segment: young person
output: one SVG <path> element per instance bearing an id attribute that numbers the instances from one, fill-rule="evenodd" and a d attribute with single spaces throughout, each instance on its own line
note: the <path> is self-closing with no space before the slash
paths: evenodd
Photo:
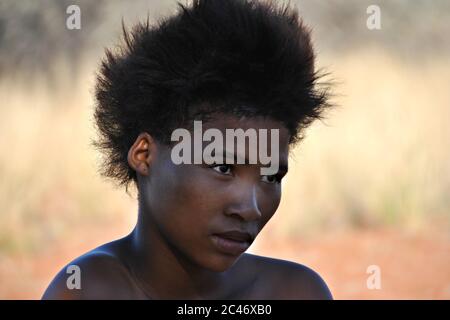
<path id="1" fill-rule="evenodd" d="M 309 30 L 301 21 L 296 10 L 287 6 L 281 7 L 273 3 L 244 0 L 195 0 L 188 6 L 181 5 L 178 12 L 154 25 L 147 22 L 136 25 L 131 32 L 124 31 L 124 45 L 117 51 L 107 50 L 97 79 L 95 117 L 99 137 L 95 145 L 106 155 L 102 175 L 114 179 L 122 186 L 134 185 L 138 190 L 138 223 L 129 235 L 96 248 L 71 262 L 58 273 L 44 294 L 43 299 L 332 299 L 331 293 L 322 278 L 312 269 L 297 263 L 244 253 L 275 212 L 281 199 L 281 180 L 287 172 L 289 149 L 302 138 L 302 131 L 329 107 L 326 88 L 320 88 Z M 181 142 L 174 133 L 178 129 L 196 136 L 199 123 L 204 133 L 211 128 L 216 140 L 222 135 L 225 141 L 228 131 L 267 133 L 266 145 L 248 143 L 239 155 L 236 149 L 216 148 L 211 154 L 213 162 L 203 157 L 213 134 L 196 144 L 185 136 L 182 142 L 191 147 L 179 152 L 173 152 Z M 268 173 L 261 170 L 268 164 L 259 158 L 251 164 L 248 158 L 255 149 L 264 148 L 276 170 Z M 68 266 L 77 266 L 81 274 L 80 288 L 67 288 Z M 201 161 L 174 161 L 174 154 L 189 160 L 194 158 L 200 149 Z M 244 158 L 244 163 L 237 161 L 238 156 Z"/>

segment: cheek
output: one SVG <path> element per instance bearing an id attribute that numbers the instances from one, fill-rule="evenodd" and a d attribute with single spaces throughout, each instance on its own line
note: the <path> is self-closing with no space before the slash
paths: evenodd
<path id="1" fill-rule="evenodd" d="M 192 167 L 182 168 L 177 176 L 177 180 L 174 184 L 173 192 L 177 195 L 177 197 L 186 209 L 188 208 L 192 211 L 204 211 L 212 207 L 215 207 L 220 201 L 220 192 L 217 192 L 217 186 L 212 179 L 209 178 L 207 173 L 204 168 L 192 166 Z"/>
<path id="2" fill-rule="evenodd" d="M 217 213 L 220 206 L 220 193 L 215 192 L 217 188 L 202 170 L 204 169 L 194 166 L 184 165 L 174 166 L 165 174 L 161 175 L 161 181 L 155 186 L 159 186 L 153 201 L 157 203 L 154 213 L 158 215 L 158 220 L 163 223 L 171 226 L 171 229 L 176 229 L 182 226 L 193 226 L 193 223 L 200 228 L 207 223 L 211 216 Z M 182 228 L 189 232 L 195 228 Z"/>

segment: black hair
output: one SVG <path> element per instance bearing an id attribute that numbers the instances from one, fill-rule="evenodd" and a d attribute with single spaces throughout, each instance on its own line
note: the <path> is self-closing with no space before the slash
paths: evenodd
<path id="1" fill-rule="evenodd" d="M 188 126 L 188 121 L 212 111 L 236 114 L 246 114 L 266 116 L 279 121 L 289 130 L 291 144 L 302 139 L 302 129 L 321 116 L 328 105 L 328 87 L 317 82 L 321 77 L 315 69 L 315 56 L 310 37 L 310 31 L 299 18 L 298 11 L 288 6 L 277 6 L 272 1 L 232 0 L 195 0 L 189 5 L 178 4 L 180 8 L 175 15 L 162 19 L 152 26 L 148 21 L 135 25 L 130 32 L 123 26 L 124 44 L 114 50 L 107 50 L 98 75 L 95 93 L 96 103 L 94 115 L 99 137 L 93 144 L 105 155 L 101 174 L 127 187 L 131 181 L 137 182 L 136 172 L 127 163 L 127 154 L 139 133 L 146 131 L 161 143 L 168 143 L 172 132 L 176 127 Z"/>

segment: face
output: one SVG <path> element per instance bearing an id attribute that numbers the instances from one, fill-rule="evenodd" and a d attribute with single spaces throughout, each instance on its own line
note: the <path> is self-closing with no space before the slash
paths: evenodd
<path id="1" fill-rule="evenodd" d="M 281 180 L 287 171 L 289 136 L 287 129 L 277 121 L 260 117 L 244 118 L 222 115 L 203 124 L 203 130 L 215 128 L 221 131 L 225 137 L 225 129 L 256 129 L 256 133 L 260 129 L 278 129 L 279 134 L 277 156 L 279 171 L 271 175 L 262 175 L 261 171 L 262 163 L 258 160 L 256 164 L 206 164 L 204 160 L 199 164 L 175 164 L 172 158 L 172 147 L 158 145 L 148 169 L 148 174 L 139 175 L 139 189 L 143 214 L 150 215 L 150 220 L 156 225 L 158 230 L 168 243 L 192 262 L 204 268 L 219 272 L 228 269 L 248 247 L 273 215 L 279 206 L 281 195 Z M 251 146 L 247 142 L 244 155 L 249 156 Z M 267 151 L 271 154 L 270 142 Z M 210 142 L 203 142 L 202 148 Z"/>

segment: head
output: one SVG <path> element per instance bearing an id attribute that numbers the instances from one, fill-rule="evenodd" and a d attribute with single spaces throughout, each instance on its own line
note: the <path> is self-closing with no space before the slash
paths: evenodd
<path id="1" fill-rule="evenodd" d="M 238 245 L 232 248 L 214 235 L 230 231 L 240 231 L 249 234 L 241 236 L 250 244 L 276 211 L 281 199 L 281 180 L 287 172 L 289 149 L 301 140 L 304 128 L 320 117 L 327 106 L 327 89 L 319 87 L 309 29 L 304 26 L 295 10 L 288 7 L 278 7 L 272 3 L 242 0 L 196 0 L 188 7 L 181 5 L 178 12 L 154 25 L 147 22 L 136 25 L 130 32 L 124 30 L 124 43 L 119 51 L 113 52 L 107 49 L 97 80 L 95 118 L 99 136 L 95 144 L 105 155 L 101 173 L 127 188 L 131 184 L 137 187 L 141 218 L 183 256 L 198 265 L 211 270 L 222 271 L 230 267 L 241 253 Z M 268 175 L 261 174 L 262 161 L 251 164 L 174 163 L 172 152 L 175 144 L 171 136 L 175 129 L 184 128 L 194 135 L 193 120 L 202 120 L 203 130 L 216 129 L 226 137 L 226 129 L 278 130 L 277 148 L 268 152 L 276 152 L 277 173 Z M 249 142 L 244 148 L 244 157 L 248 157 L 253 146 Z M 208 144 L 201 141 L 202 151 Z"/>

